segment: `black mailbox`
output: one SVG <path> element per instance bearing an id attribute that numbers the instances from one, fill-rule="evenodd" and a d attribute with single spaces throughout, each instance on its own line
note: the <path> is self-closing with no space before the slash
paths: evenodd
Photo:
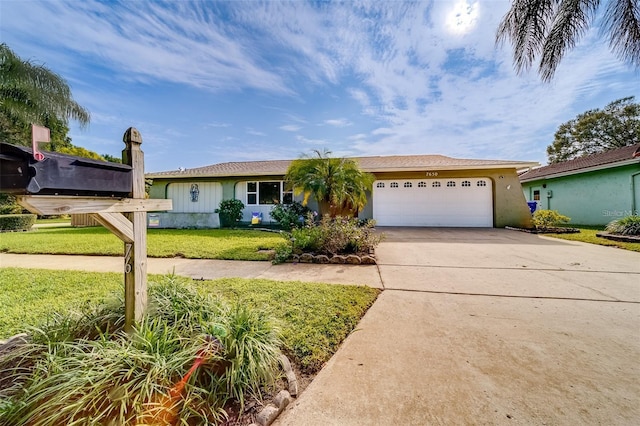
<path id="1" fill-rule="evenodd" d="M 45 158 L 39 162 L 35 160 L 30 148 L 0 142 L 0 192 L 21 195 L 63 195 L 128 197 L 132 191 L 132 166 L 96 160 L 52 152 L 42 152 Z"/>

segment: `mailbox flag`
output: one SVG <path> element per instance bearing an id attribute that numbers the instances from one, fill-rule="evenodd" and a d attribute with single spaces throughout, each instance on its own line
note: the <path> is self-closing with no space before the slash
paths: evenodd
<path id="1" fill-rule="evenodd" d="M 50 131 L 48 128 L 32 124 L 32 142 L 33 156 L 35 160 L 40 161 L 44 160 L 44 156 L 38 149 L 38 142 L 50 142 Z"/>

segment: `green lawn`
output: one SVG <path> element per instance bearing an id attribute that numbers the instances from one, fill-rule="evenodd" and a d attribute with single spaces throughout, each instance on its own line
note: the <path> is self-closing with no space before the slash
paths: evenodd
<path id="1" fill-rule="evenodd" d="M 581 233 L 567 234 L 545 234 L 543 235 L 566 240 L 585 242 L 599 245 L 616 247 L 632 251 L 640 252 L 640 243 L 619 242 L 595 236 L 597 235 L 595 234 L 603 231 L 604 227 L 586 226 L 571 226 L 580 229 Z"/>
<path id="2" fill-rule="evenodd" d="M 194 230 L 148 229 L 148 247 L 147 252 L 149 257 L 174 257 L 179 256 L 189 258 L 240 260 L 269 260 L 270 253 L 266 252 L 286 242 L 279 233 L 250 230 L 226 230 L 216 229 Z M 0 239 L 0 252 L 36 254 L 118 255 L 123 254 L 123 243 L 103 227 L 89 227 L 87 228 L 42 228 L 32 232 L 10 233 L 3 233 Z"/>
<path id="3" fill-rule="evenodd" d="M 210 281 L 194 281 L 184 278 L 177 278 L 194 287 L 200 292 L 214 294 L 229 300 L 240 300 L 271 315 L 281 327 L 286 350 L 305 371 L 312 373 L 318 370 L 331 356 L 377 297 L 380 291 L 368 287 L 344 286 L 317 283 L 285 282 L 267 280 L 225 279 Z M 98 273 L 11 268 L 0 268 L 0 340 L 25 330 L 25 326 L 38 326 L 52 313 L 72 310 L 85 303 L 96 302 L 107 297 L 113 292 L 122 293 L 122 275 L 118 273 Z M 163 279 L 163 276 L 149 275 L 150 285 Z"/>

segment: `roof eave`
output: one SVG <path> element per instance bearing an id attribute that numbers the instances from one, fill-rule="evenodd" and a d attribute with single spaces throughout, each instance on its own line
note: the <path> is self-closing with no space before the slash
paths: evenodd
<path id="1" fill-rule="evenodd" d="M 285 172 L 268 172 L 246 173 L 228 173 L 220 174 L 202 173 L 194 174 L 186 172 L 179 173 L 173 174 L 157 174 L 151 173 L 145 174 L 145 177 L 151 179 L 177 179 L 200 178 L 231 178 L 235 177 L 256 176 L 284 176 Z"/>
<path id="2" fill-rule="evenodd" d="M 513 163 L 474 165 L 440 165 L 422 166 L 392 167 L 378 167 L 372 168 L 362 167 L 362 170 L 371 173 L 408 172 L 431 171 L 456 170 L 479 170 L 502 169 L 509 169 L 513 168 L 518 170 L 535 167 L 541 165 L 537 162 L 515 162 Z M 273 171 L 271 172 L 254 172 L 214 174 L 203 173 L 201 174 L 194 174 L 187 172 L 177 172 L 174 174 L 158 174 L 150 173 L 145 175 L 146 178 L 153 179 L 177 179 L 200 178 L 227 178 L 251 176 L 261 177 L 272 176 L 284 176 L 286 171 L 279 172 Z"/>
<path id="3" fill-rule="evenodd" d="M 601 165 L 578 169 L 562 172 L 545 175 L 538 176 L 531 178 L 520 179 L 522 183 L 530 182 L 543 179 L 549 179 L 568 176 L 578 174 L 585 173 L 617 167 L 635 164 L 640 164 L 640 160 L 636 158 L 625 160 Z"/>

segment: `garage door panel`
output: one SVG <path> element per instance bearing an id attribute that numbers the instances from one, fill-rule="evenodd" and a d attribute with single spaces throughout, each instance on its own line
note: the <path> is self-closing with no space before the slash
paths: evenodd
<path id="1" fill-rule="evenodd" d="M 374 184 L 373 197 L 373 210 L 374 218 L 380 226 L 412 226 L 493 227 L 493 200 L 491 181 L 487 178 L 453 178 L 449 179 L 392 180 L 378 181 Z"/>

